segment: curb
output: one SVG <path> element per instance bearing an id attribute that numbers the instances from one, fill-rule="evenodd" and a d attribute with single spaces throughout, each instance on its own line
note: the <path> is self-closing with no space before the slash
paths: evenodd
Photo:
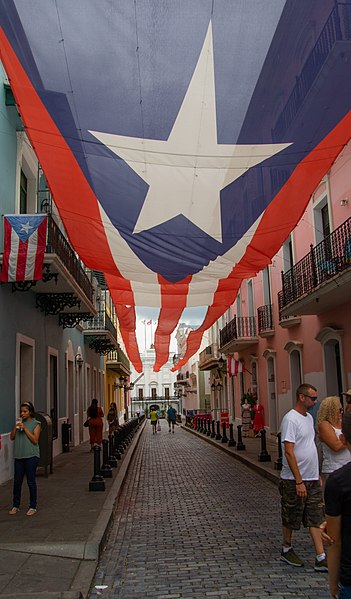
<path id="1" fill-rule="evenodd" d="M 72 599 L 79 599 L 87 597 L 90 589 L 97 565 L 99 557 L 105 543 L 109 528 L 113 520 L 113 514 L 114 508 L 118 500 L 122 486 L 132 458 L 146 424 L 146 419 L 133 439 L 133 440 L 119 468 L 115 479 L 110 489 L 103 506 L 99 517 L 85 544 L 84 556 L 81 561 L 71 584 L 71 590 L 80 591 L 81 595 L 73 595 Z M 71 599 L 69 596 L 62 595 L 62 599 Z M 56 599 L 61 599 L 59 594 Z"/>
<path id="2" fill-rule="evenodd" d="M 266 478 L 276 485 L 278 485 L 280 478 L 279 471 L 271 471 L 265 468 L 260 465 L 261 463 L 254 461 L 251 457 L 246 456 L 234 449 L 228 447 L 220 442 L 210 438 L 192 429 L 185 426 L 186 425 L 181 425 L 184 430 L 193 434 L 204 441 L 220 449 L 237 460 L 243 463 L 258 473 L 265 478 Z"/>

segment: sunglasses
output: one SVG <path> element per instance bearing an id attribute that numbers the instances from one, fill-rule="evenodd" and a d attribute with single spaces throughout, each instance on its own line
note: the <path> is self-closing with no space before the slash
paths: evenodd
<path id="1" fill-rule="evenodd" d="M 317 396 L 313 396 L 307 395 L 305 393 L 304 397 L 307 397 L 313 401 L 317 401 L 318 397 Z"/>

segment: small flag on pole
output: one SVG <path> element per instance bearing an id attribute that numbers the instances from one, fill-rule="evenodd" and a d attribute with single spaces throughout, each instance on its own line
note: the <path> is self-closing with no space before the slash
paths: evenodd
<path id="1" fill-rule="evenodd" d="M 4 246 L 3 261 L 0 282 L 10 282 L 42 279 L 42 269 L 46 244 L 47 215 L 25 214 L 19 215 L 8 215 L 4 216 Z"/>
<path id="2" fill-rule="evenodd" d="M 230 377 L 236 376 L 238 374 L 242 373 L 246 371 L 244 363 L 241 361 L 237 360 L 232 356 L 228 356 L 227 361 L 228 359 L 228 372 Z"/>

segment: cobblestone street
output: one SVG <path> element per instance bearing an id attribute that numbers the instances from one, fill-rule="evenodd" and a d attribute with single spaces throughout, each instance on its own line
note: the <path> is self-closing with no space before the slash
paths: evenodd
<path id="1" fill-rule="evenodd" d="M 279 561 L 281 535 L 279 496 L 277 486 L 207 442 L 177 427 L 174 436 L 168 433 L 166 422 L 162 420 L 162 432 L 152 437 L 149 422 L 141 439 L 130 468 L 116 509 L 115 518 L 91 588 L 89 599 L 122 599 L 233 598 L 258 598 L 265 597 L 326 599 L 329 595 L 327 588 L 327 575 L 313 572 L 314 554 L 308 532 L 303 530 L 295 535 L 294 548 L 305 561 L 305 568 L 295 569 Z M 95 588 L 106 585 L 105 589 Z"/>

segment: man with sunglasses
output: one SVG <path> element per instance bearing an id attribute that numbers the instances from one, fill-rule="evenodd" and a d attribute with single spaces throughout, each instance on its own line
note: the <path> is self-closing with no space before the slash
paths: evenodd
<path id="1" fill-rule="evenodd" d="M 313 385 L 306 383 L 299 386 L 296 392 L 296 406 L 284 416 L 281 425 L 281 439 L 283 446 L 283 465 L 281 473 L 279 489 L 281 497 L 281 507 L 283 531 L 283 545 L 280 559 L 289 564 L 296 567 L 301 567 L 305 564 L 296 554 L 292 547 L 292 531 L 300 529 L 301 524 L 309 528 L 316 554 L 314 569 L 319 572 L 328 572 L 327 563 L 322 541 L 320 527 L 324 519 L 321 480 L 319 474 L 318 454 L 315 442 L 314 422 L 309 410 L 313 408 L 317 399 L 317 390 Z"/>

